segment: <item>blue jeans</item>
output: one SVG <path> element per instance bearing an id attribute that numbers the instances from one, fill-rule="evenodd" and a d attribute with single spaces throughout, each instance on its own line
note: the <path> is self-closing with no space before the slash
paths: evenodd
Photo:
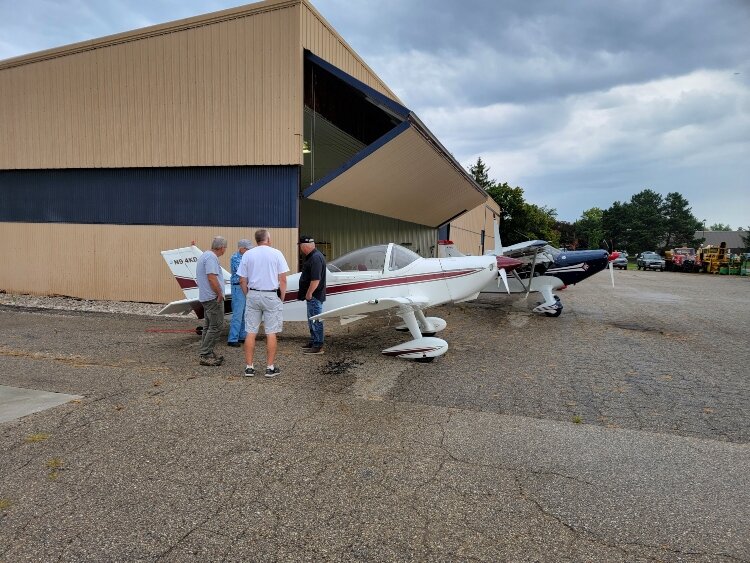
<path id="1" fill-rule="evenodd" d="M 310 300 L 306 301 L 307 309 L 308 324 L 310 332 L 310 344 L 314 347 L 322 347 L 324 342 L 324 324 L 322 320 L 317 320 L 313 321 L 309 318 L 323 312 L 323 303 L 314 297 Z"/>
<path id="2" fill-rule="evenodd" d="M 245 340 L 247 334 L 244 321 L 246 297 L 242 290 L 240 285 L 232 285 L 232 316 L 228 338 L 228 342 L 238 342 L 238 340 Z"/>

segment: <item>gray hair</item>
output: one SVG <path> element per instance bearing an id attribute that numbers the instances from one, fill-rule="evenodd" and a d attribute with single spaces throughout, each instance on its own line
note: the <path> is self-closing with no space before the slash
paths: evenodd
<path id="1" fill-rule="evenodd" d="M 266 229 L 258 229 L 255 233 L 255 239 L 257 244 L 259 244 L 266 241 L 270 239 L 270 234 L 268 230 Z"/>
<path id="2" fill-rule="evenodd" d="M 239 249 L 243 248 L 248 249 L 252 248 L 252 243 L 247 239 L 243 239 L 239 240 L 237 245 L 238 249 Z"/>
<path id="3" fill-rule="evenodd" d="M 212 250 L 216 250 L 227 247 L 227 239 L 221 236 L 215 236 L 212 241 L 211 248 Z"/>

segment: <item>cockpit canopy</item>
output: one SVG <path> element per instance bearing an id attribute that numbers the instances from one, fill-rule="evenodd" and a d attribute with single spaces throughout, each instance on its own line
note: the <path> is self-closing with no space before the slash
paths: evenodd
<path id="1" fill-rule="evenodd" d="M 385 268 L 386 258 L 388 258 L 388 270 L 397 270 L 405 267 L 421 257 L 417 254 L 406 248 L 396 244 L 376 245 L 355 250 L 332 261 L 327 265 L 330 272 L 350 272 L 359 271 L 382 272 Z M 390 256 L 387 255 L 390 246 Z"/>

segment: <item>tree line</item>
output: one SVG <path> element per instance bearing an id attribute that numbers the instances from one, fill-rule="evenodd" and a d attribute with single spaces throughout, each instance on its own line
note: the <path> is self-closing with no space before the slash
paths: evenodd
<path id="1" fill-rule="evenodd" d="M 594 207 L 584 211 L 579 219 L 572 223 L 558 220 L 556 210 L 546 206 L 538 206 L 525 201 L 522 187 L 510 187 L 506 182 L 501 183 L 489 178 L 489 169 L 480 157 L 469 169 L 474 179 L 501 208 L 500 234 L 504 245 L 535 239 L 547 240 L 555 246 L 575 249 L 600 248 L 623 250 L 634 253 L 650 250 L 661 250 L 683 246 L 696 247 L 703 239 L 695 239 L 695 233 L 705 228 L 704 224 L 695 217 L 687 199 L 678 192 L 671 192 L 664 196 L 650 189 L 644 189 L 625 202 L 615 201 L 607 210 Z M 730 230 L 729 225 L 714 224 L 708 230 Z"/>

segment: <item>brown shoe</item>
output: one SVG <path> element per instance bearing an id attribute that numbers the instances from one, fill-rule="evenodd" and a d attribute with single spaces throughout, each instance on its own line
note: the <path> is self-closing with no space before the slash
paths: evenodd
<path id="1" fill-rule="evenodd" d="M 314 346 L 310 343 L 308 343 L 300 347 L 305 350 L 312 348 Z"/>
<path id="2" fill-rule="evenodd" d="M 306 354 L 323 354 L 323 350 L 322 347 L 312 347 L 308 349 L 305 349 L 303 352 Z"/>

